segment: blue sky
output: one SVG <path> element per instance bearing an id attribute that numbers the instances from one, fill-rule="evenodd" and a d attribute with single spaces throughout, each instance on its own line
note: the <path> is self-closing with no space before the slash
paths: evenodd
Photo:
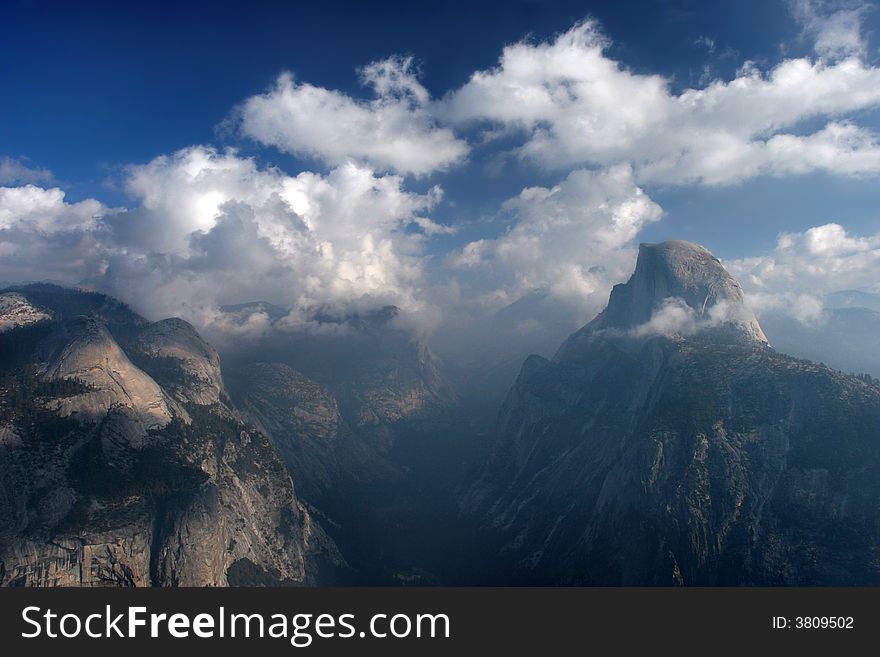
<path id="1" fill-rule="evenodd" d="M 95 194 L 111 168 L 197 143 L 218 143 L 215 127 L 238 101 L 265 89 L 283 69 L 313 83 L 363 96 L 355 70 L 366 63 L 398 53 L 411 54 L 420 59 L 424 84 L 436 97 L 463 84 L 473 71 L 495 65 L 502 47 L 525 37 L 548 38 L 588 16 L 596 16 L 615 41 L 614 54 L 636 70 L 661 73 L 688 87 L 707 61 L 730 75 L 743 59 L 776 59 L 782 40 L 797 48 L 797 28 L 783 3 L 748 0 L 741 2 L 567 2 L 510 0 L 503 2 L 209 2 L 52 2 L 41 0 L 5 1 L 0 29 L 0 71 L 10 102 L 3 103 L 0 139 L 4 150 L 47 165 L 81 195 Z M 736 48 L 739 57 L 720 59 L 694 42 L 703 35 L 715 39 L 719 49 Z"/>
<path id="2" fill-rule="evenodd" d="M 49 278 L 107 289 L 155 314 L 178 313 L 203 324 L 218 321 L 216 307 L 262 291 L 288 306 L 393 302 L 433 318 L 450 305 L 493 308 L 544 287 L 587 317 L 628 269 L 637 242 L 679 238 L 703 243 L 732 266 L 763 304 L 787 304 L 817 290 L 815 280 L 795 284 L 801 266 L 820 256 L 821 293 L 847 287 L 876 289 L 880 148 L 874 140 L 880 102 L 870 91 L 878 78 L 877 6 L 856 0 L 571 2 L 509 0 L 505 2 L 124 2 L 71 3 L 22 0 L 4 3 L 0 25 L 0 75 L 6 99 L 0 108 L 0 149 L 7 188 L 22 190 L 29 184 L 44 192 L 7 193 L 7 218 L 0 231 L 8 255 L 0 280 Z M 220 191 L 184 184 L 179 174 L 210 160 L 236 172 L 215 178 Z M 381 198 L 359 194 L 358 175 L 376 180 Z M 208 279 L 238 279 L 253 271 L 253 285 L 210 286 Z M 508 46 L 527 67 L 549 65 L 537 73 L 503 61 Z M 301 217 L 310 233 L 307 239 L 286 234 Z M 343 134 L 332 148 L 319 141 L 323 134 Z M 779 233 L 791 233 L 794 246 L 780 250 Z M 376 61 L 387 64 L 365 75 L 363 68 Z M 327 186 L 347 203 L 328 200 Z M 64 192 L 63 200 L 45 195 L 54 188 Z M 572 65 L 569 79 L 553 70 Z M 58 252 L 77 255 L 56 264 Z M 282 209 L 268 206 L 280 194 Z"/>
<path id="3" fill-rule="evenodd" d="M 0 74 L 13 102 L 3 104 L 0 136 L 3 152 L 51 169 L 73 201 L 93 196 L 115 206 L 131 202 L 114 184 L 122 167 L 194 144 L 233 145 L 265 162 L 296 169 L 313 166 L 217 130 L 237 102 L 268 87 L 281 70 L 291 70 L 302 80 L 362 97 L 369 94 L 359 82 L 355 69 L 369 62 L 402 52 L 419 59 L 424 85 L 437 97 L 465 83 L 472 71 L 494 66 L 503 46 L 526 37 L 547 38 L 592 15 L 614 39 L 613 56 L 634 70 L 667 75 L 678 88 L 696 85 L 705 64 L 728 76 L 746 59 L 776 61 L 783 42 L 794 52 L 809 51 L 785 3 L 756 0 L 717 3 L 693 1 L 604 2 L 517 0 L 506 2 L 225 2 L 207 3 L 53 2 L 26 0 L 8 3 L 0 30 Z M 488 190 L 467 171 L 456 170 L 442 180 L 449 193 L 461 199 L 456 211 L 440 211 L 454 222 L 464 203 L 468 214 L 485 214 L 526 184 L 553 182 L 536 171 L 501 177 Z M 668 198 L 669 225 L 655 227 L 645 239 L 662 239 L 675 234 L 679 224 L 696 240 L 711 238 L 712 232 L 701 231 L 701 212 L 720 212 L 713 197 L 705 203 L 693 196 L 681 201 L 672 193 Z M 738 195 L 724 200 L 724 220 L 764 214 L 762 202 L 744 205 Z M 737 246 L 725 255 L 745 255 L 752 243 L 727 235 L 716 247 Z M 816 218 L 815 203 L 807 202 L 801 211 L 805 225 Z M 696 42 L 702 37 L 715 40 L 715 53 Z M 764 245 L 776 235 L 761 235 Z M 755 221 L 756 230 L 768 224 Z"/>

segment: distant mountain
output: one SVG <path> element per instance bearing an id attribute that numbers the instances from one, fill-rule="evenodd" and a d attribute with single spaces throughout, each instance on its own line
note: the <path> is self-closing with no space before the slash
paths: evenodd
<path id="1" fill-rule="evenodd" d="M 829 294 L 824 296 L 824 307 L 831 309 L 845 309 L 852 308 L 856 309 L 861 308 L 880 312 L 880 294 L 873 293 L 860 290 L 843 290 Z"/>
<path id="2" fill-rule="evenodd" d="M 389 459 L 389 452 L 414 423 L 435 421 L 456 397 L 442 373 L 436 359 L 423 341 L 394 324 L 400 310 L 391 305 L 368 313 L 338 314 L 323 310 L 316 313 L 306 328 L 277 328 L 260 339 L 237 345 L 225 354 L 231 395 L 250 421 L 265 430 L 286 461 L 308 499 L 321 500 L 323 492 L 329 491 L 336 497 L 338 485 L 394 476 L 395 466 Z"/>
<path id="3" fill-rule="evenodd" d="M 272 321 L 280 320 L 289 314 L 289 309 L 269 302 L 261 301 L 224 305 L 220 308 L 223 312 L 241 316 L 243 318 L 255 313 L 263 313 Z"/>
<path id="4" fill-rule="evenodd" d="M 527 359 L 501 410 L 490 459 L 464 497 L 465 511 L 483 520 L 495 546 L 486 565 L 491 582 L 546 584 L 832 585 L 880 585 L 880 384 L 780 354 L 769 346 L 762 329 L 746 306 L 740 286 L 704 248 L 683 241 L 641 246 L 636 270 L 629 282 L 614 287 L 606 310 L 567 340 L 551 360 L 535 356 Z"/>
<path id="5" fill-rule="evenodd" d="M 561 341 L 582 323 L 571 308 L 566 307 L 545 289 L 536 289 L 486 317 L 470 321 L 457 332 L 447 330 L 434 338 L 440 342 L 440 348 L 454 354 L 462 387 L 472 395 L 478 395 L 498 406 L 516 378 L 524 357 L 529 354 L 552 355 Z"/>
<path id="6" fill-rule="evenodd" d="M 320 506 L 331 505 L 331 499 L 343 505 L 350 504 L 340 493 L 340 487 L 398 476 L 397 470 L 380 449 L 375 448 L 364 436 L 355 431 L 341 413 L 336 396 L 330 389 L 283 363 L 256 362 L 239 370 L 236 386 L 237 403 L 248 420 L 267 434 L 295 477 L 299 494 Z"/>
<path id="7" fill-rule="evenodd" d="M 588 339 L 597 334 L 636 336 L 654 333 L 674 335 L 706 329 L 715 334 L 765 344 L 767 339 L 753 313 L 746 307 L 742 287 L 724 268 L 718 259 L 701 246 L 682 241 L 668 241 L 658 244 L 641 244 L 634 274 L 627 283 L 614 286 L 607 306 L 592 322 L 569 338 L 559 352 L 576 349 L 582 338 Z"/>
<path id="8" fill-rule="evenodd" d="M 343 563 L 336 548 L 295 495 L 290 475 L 265 435 L 244 422 L 227 398 L 218 355 L 186 322 L 174 318 L 151 324 L 114 299 L 98 294 L 42 284 L 0 290 L 0 540 L 0 584 L 12 586 L 181 585 L 303 584 L 320 582 L 324 572 Z"/>
<path id="9" fill-rule="evenodd" d="M 777 311 L 763 313 L 761 322 L 775 348 L 781 352 L 827 364 L 832 367 L 852 373 L 867 373 L 880 378 L 880 296 L 862 292 L 847 291 L 826 296 L 823 302 L 823 311 L 818 317 L 806 322 L 799 321 L 786 313 Z"/>
<path id="10" fill-rule="evenodd" d="M 781 354 L 747 306 L 741 287 L 706 249 L 684 241 L 641 246 L 635 272 L 629 282 L 614 287 L 606 310 L 563 342 L 552 358 L 527 357 L 492 429 L 496 401 L 488 391 L 503 378 L 476 365 L 453 373 L 403 323 L 394 306 L 356 314 L 319 310 L 295 327 L 286 309 L 261 302 L 226 308 L 244 323 L 255 312 L 264 314 L 262 336 L 238 341 L 220 354 L 179 318 L 150 323 L 110 296 L 40 284 L 0 289 L 0 584 L 10 586 L 79 585 L 265 585 L 337 582 L 383 584 L 529 584 L 880 585 L 880 382 Z M 547 296 L 537 292 L 494 317 L 498 326 L 516 326 L 549 309 Z M 871 313 L 861 295 L 842 295 L 836 313 Z"/>

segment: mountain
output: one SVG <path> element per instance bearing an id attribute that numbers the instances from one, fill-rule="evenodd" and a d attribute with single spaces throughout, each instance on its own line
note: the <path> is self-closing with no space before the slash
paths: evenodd
<path id="1" fill-rule="evenodd" d="M 240 321 L 245 321 L 250 317 L 255 314 L 265 315 L 267 319 L 274 322 L 282 319 L 289 314 L 289 309 L 266 301 L 256 301 L 247 303 L 222 305 L 219 309 L 223 312 L 233 316 Z"/>
<path id="2" fill-rule="evenodd" d="M 205 586 L 314 583 L 343 562 L 335 546 L 296 495 L 291 477 L 266 436 L 245 422 L 228 400 L 217 352 L 187 323 L 176 318 L 150 323 L 119 302 L 99 294 L 39 284 L 0 290 L 0 558 L 0 584 L 11 586 L 186 585 Z"/>
<path id="3" fill-rule="evenodd" d="M 825 295 L 823 302 L 824 308 L 835 309 L 845 309 L 849 308 L 864 309 L 880 312 L 880 294 L 858 290 L 843 290 Z"/>
<path id="4" fill-rule="evenodd" d="M 448 375 L 452 378 L 463 396 L 479 397 L 497 408 L 515 380 L 526 354 L 552 355 L 562 340 L 583 323 L 580 313 L 553 296 L 547 289 L 535 289 L 485 317 L 470 317 L 446 326 L 432 336 L 432 347 L 446 357 Z"/>
<path id="5" fill-rule="evenodd" d="M 627 283 L 614 287 L 606 310 L 563 343 L 553 358 L 528 357 L 500 412 L 490 458 L 462 499 L 466 512 L 485 521 L 490 543 L 487 580 L 504 583 L 618 585 L 880 585 L 880 382 L 782 355 L 770 347 L 760 325 L 746 305 L 740 286 L 706 249 L 683 241 L 641 246 L 635 272 Z"/>
<path id="6" fill-rule="evenodd" d="M 395 324 L 400 311 L 392 305 L 367 313 L 339 314 L 326 311 L 316 312 L 306 328 L 276 328 L 258 340 L 240 344 L 224 353 L 231 395 L 248 419 L 264 430 L 282 454 L 308 498 L 320 500 L 323 492 L 330 491 L 336 497 L 337 485 L 393 476 L 396 467 L 389 455 L 401 437 L 415 424 L 434 421 L 456 398 L 435 357 L 422 340 Z"/>
<path id="7" fill-rule="evenodd" d="M 450 383 L 446 368 L 421 339 L 405 326 L 398 308 L 389 306 L 365 312 L 342 313 L 324 309 L 313 312 L 301 325 L 278 322 L 257 339 L 242 340 L 222 352 L 226 384 L 231 398 L 247 420 L 266 434 L 291 471 L 300 497 L 320 515 L 327 530 L 343 552 L 356 584 L 439 583 L 450 553 L 461 545 L 456 519 L 455 488 L 475 443 L 468 413 L 461 408 L 457 389 Z M 250 308 L 262 313 L 266 304 L 244 304 L 238 307 L 239 321 L 247 322 Z"/>
<path id="8" fill-rule="evenodd" d="M 724 333 L 765 344 L 767 339 L 754 315 L 745 304 L 744 294 L 740 285 L 723 267 L 718 259 L 701 246 L 682 241 L 669 241 L 658 244 L 641 244 L 635 270 L 628 283 L 613 286 L 608 306 L 590 323 L 566 342 L 561 351 L 574 349 L 581 338 L 605 331 L 643 333 L 706 329 L 716 333 Z"/>
<path id="9" fill-rule="evenodd" d="M 239 371 L 236 396 L 240 408 L 250 422 L 268 436 L 296 479 L 300 495 L 320 506 L 332 506 L 333 499 L 344 505 L 348 503 L 339 493 L 341 486 L 379 479 L 396 478 L 397 472 L 388 460 L 365 439 L 353 430 L 340 411 L 338 400 L 330 389 L 283 363 L 256 362 Z"/>
<path id="10" fill-rule="evenodd" d="M 866 373 L 880 378 L 880 300 L 877 295 L 854 291 L 847 291 L 828 295 L 823 300 L 823 310 L 819 316 L 806 322 L 799 321 L 787 313 L 776 311 L 765 312 L 761 317 L 761 323 L 776 349 L 797 357 L 823 362 L 835 368 L 854 373 Z"/>

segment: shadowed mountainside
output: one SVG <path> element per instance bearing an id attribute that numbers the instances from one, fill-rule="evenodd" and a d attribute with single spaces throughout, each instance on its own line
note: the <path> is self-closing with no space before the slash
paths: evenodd
<path id="1" fill-rule="evenodd" d="M 496 581 L 549 584 L 850 585 L 880 584 L 880 386 L 875 382 L 779 354 L 768 346 L 758 323 L 744 305 L 740 287 L 703 247 L 680 242 L 642 246 L 633 278 L 613 290 L 607 309 L 563 344 L 552 360 L 529 357 L 501 410 L 490 460 L 464 500 L 466 511 L 485 520 L 500 555 L 493 566 Z M 675 323 L 656 321 L 672 296 L 688 321 Z"/>
<path id="2" fill-rule="evenodd" d="M 0 490 L 0 583 L 13 586 L 300 584 L 319 582 L 323 573 L 343 563 L 335 547 L 296 496 L 289 473 L 266 437 L 243 421 L 227 400 L 217 354 L 186 322 L 174 319 L 151 324 L 118 302 L 103 295 L 45 285 L 30 285 L 0 292 L 0 307 L 9 312 L 0 319 Z"/>

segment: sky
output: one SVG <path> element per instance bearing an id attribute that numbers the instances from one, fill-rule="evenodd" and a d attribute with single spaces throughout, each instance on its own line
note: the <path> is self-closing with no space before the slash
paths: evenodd
<path id="1" fill-rule="evenodd" d="M 639 242 L 684 239 L 705 244 L 740 279 L 756 311 L 781 310 L 806 323 L 819 316 L 824 295 L 848 288 L 880 293 L 880 40 L 880 6 L 862 0 L 567 2 L 512 0 L 501 2 L 62 2 L 6 0 L 0 10 L 0 281 L 51 280 L 114 293 L 150 318 L 179 315 L 215 336 L 249 337 L 277 328 L 308 327 L 318 307 L 358 311 L 395 303 L 410 326 L 429 332 L 489 316 L 538 291 L 546 301 L 522 329 L 537 331 L 549 312 L 576 326 L 602 309 L 611 286 L 629 277 Z M 223 312 L 221 306 L 261 299 L 291 308 L 284 320 Z"/>

